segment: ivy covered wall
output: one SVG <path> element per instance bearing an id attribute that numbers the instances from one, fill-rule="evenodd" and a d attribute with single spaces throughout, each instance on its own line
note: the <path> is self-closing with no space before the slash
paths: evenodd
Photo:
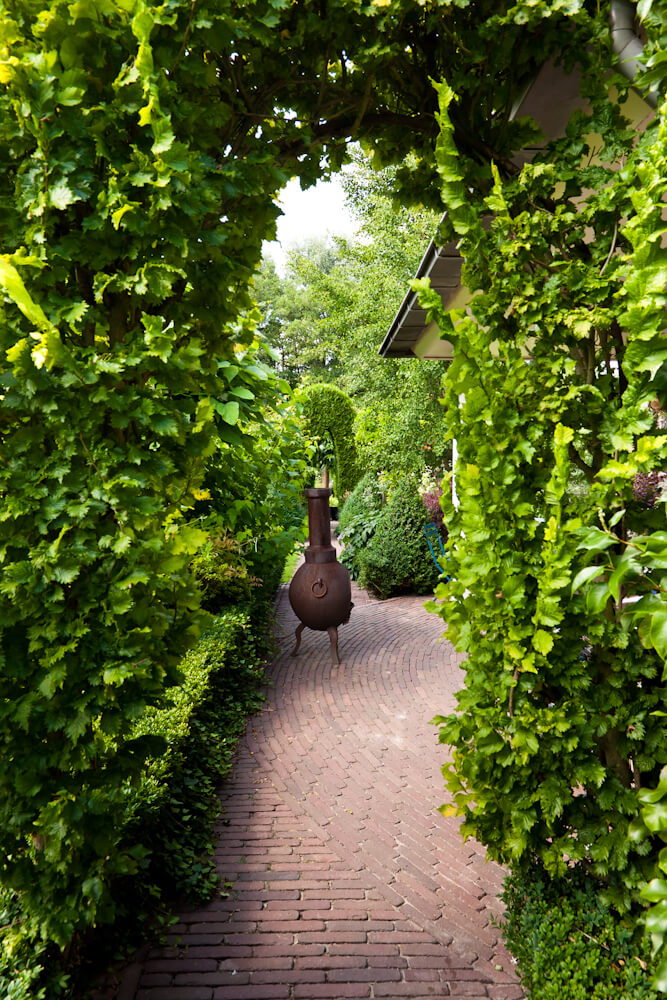
<path id="1" fill-rule="evenodd" d="M 638 499 L 633 487 L 636 475 L 665 470 L 667 439 L 655 412 L 667 406 L 664 335 L 667 274 L 665 243 L 665 106 L 640 136 L 626 116 L 627 80 L 609 76 L 609 42 L 600 35 L 581 71 L 588 110 L 573 113 L 565 134 L 519 170 L 504 171 L 491 161 L 489 188 L 469 198 L 476 174 L 458 147 L 451 111 L 457 103 L 455 88 L 439 83 L 440 125 L 437 158 L 448 215 L 442 238 L 459 237 L 466 283 L 474 294 L 468 309 L 446 313 L 427 281 L 414 282 L 422 303 L 456 351 L 446 381 L 447 423 L 459 447 L 457 486 L 460 508 L 446 507 L 451 580 L 439 586 L 437 611 L 448 624 L 447 634 L 467 656 L 465 685 L 456 714 L 438 718 L 441 740 L 455 749 L 444 774 L 465 835 L 474 835 L 515 872 L 529 871 L 537 860 L 550 874 L 565 876 L 574 864 L 590 876 L 619 914 L 643 921 L 639 896 L 654 904 L 647 923 L 659 948 L 667 929 L 667 900 L 664 799 L 667 788 L 665 629 L 667 615 L 665 503 L 660 494 Z M 640 82 L 660 79 L 666 15 L 642 4 L 650 39 L 645 55 L 652 72 Z M 667 990 L 667 965 L 661 948 L 657 983 Z"/>

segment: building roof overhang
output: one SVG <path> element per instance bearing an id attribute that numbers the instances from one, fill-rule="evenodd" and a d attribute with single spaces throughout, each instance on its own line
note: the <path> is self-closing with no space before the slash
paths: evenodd
<path id="1" fill-rule="evenodd" d="M 573 110 L 587 107 L 580 94 L 580 78 L 578 73 L 565 74 L 561 68 L 550 62 L 544 65 L 513 112 L 513 117 L 531 116 L 543 131 L 545 143 L 564 134 L 567 123 Z M 411 289 L 404 298 L 379 350 L 379 354 L 386 358 L 412 357 L 448 360 L 453 359 L 453 345 L 441 337 L 436 323 L 427 323 L 426 313 L 420 306 L 416 294 Z M 446 309 L 462 308 L 472 297 L 461 279 L 462 260 L 456 241 L 441 247 L 431 240 L 414 278 L 430 277 L 432 289 L 439 293 Z M 655 106 L 650 94 L 646 100 L 633 89 L 626 106 L 628 116 L 639 126 L 653 115 L 649 104 Z M 618 51 L 621 45 L 626 46 L 628 3 L 618 0 L 613 5 L 617 21 L 613 30 L 619 34 Z M 514 157 L 515 165 L 521 166 L 535 157 L 541 147 L 532 147 L 523 150 Z M 634 45 L 632 55 L 635 62 L 629 69 L 636 73 L 636 50 Z M 619 14 L 624 15 L 625 21 L 619 20 Z"/>

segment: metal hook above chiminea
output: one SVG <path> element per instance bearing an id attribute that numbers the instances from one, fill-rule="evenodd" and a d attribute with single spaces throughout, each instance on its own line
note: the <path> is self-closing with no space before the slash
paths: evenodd
<path id="1" fill-rule="evenodd" d="M 291 582 L 289 589 L 290 604 L 301 623 L 295 631 L 296 645 L 291 655 L 296 656 L 300 646 L 302 632 L 306 626 L 317 631 L 326 631 L 329 635 L 333 663 L 339 663 L 337 626 L 348 622 L 352 608 L 350 576 L 348 570 L 337 561 L 335 549 L 331 542 L 329 497 L 333 494 L 331 488 L 309 488 L 304 491 L 308 502 L 309 544 L 304 553 L 305 561 L 298 569 Z"/>

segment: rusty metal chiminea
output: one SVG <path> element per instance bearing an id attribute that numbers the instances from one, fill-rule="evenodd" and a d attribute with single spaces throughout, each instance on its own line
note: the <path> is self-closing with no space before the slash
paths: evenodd
<path id="1" fill-rule="evenodd" d="M 348 570 L 337 561 L 335 549 L 331 542 L 329 498 L 333 492 L 330 488 L 307 488 L 305 494 L 308 502 L 309 544 L 305 551 L 305 563 L 301 565 L 292 579 L 289 589 L 290 604 L 301 623 L 295 631 L 296 645 L 291 655 L 296 656 L 300 646 L 302 632 L 306 626 L 314 630 L 328 632 L 333 663 L 338 663 L 338 625 L 348 622 L 352 608 L 350 576 Z"/>

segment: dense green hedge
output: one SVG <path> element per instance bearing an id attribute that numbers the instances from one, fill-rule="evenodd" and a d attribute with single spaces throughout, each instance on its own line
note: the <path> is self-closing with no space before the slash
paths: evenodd
<path id="1" fill-rule="evenodd" d="M 125 788 L 125 801 L 115 824 L 118 850 L 134 858 L 135 871 L 112 882 L 106 908 L 114 913 L 114 924 L 77 939 L 64 953 L 43 944 L 35 933 L 23 937 L 12 955 L 5 947 L 0 953 L 0 996 L 9 1000 L 49 1000 L 56 996 L 69 996 L 89 977 L 88 963 L 94 962 L 93 971 L 113 956 L 113 949 L 135 932 L 145 933 L 148 925 L 160 917 L 169 901 L 181 896 L 206 898 L 216 885 L 211 842 L 212 824 L 220 809 L 215 787 L 231 768 L 235 744 L 244 729 L 246 717 L 261 704 L 260 688 L 263 676 L 257 631 L 248 609 L 230 608 L 214 619 L 209 630 L 181 662 L 182 684 L 170 690 L 165 708 L 148 710 L 135 725 L 134 736 L 148 736 L 165 742 L 166 751 L 149 759 L 139 781 Z M 30 922 L 36 918 L 22 910 L 20 895 L 7 893 L 0 902 L 3 926 L 13 921 Z"/>
<path id="2" fill-rule="evenodd" d="M 383 599 L 401 593 L 412 593 L 423 594 L 432 593 L 441 575 L 433 562 L 423 529 L 427 519 L 427 512 L 413 480 L 407 477 L 395 487 L 377 522 L 375 531 L 368 544 L 359 554 L 360 585 Z"/>
<path id="3" fill-rule="evenodd" d="M 635 921 L 624 919 L 604 902 L 603 884 L 577 870 L 569 872 L 566 877 L 551 878 L 539 865 L 524 874 L 514 874 L 506 880 L 503 900 L 507 908 L 503 928 L 507 943 L 517 961 L 520 977 L 529 1000 L 654 1000 L 658 995 L 651 984 L 651 961 L 649 943 L 637 934 Z"/>

